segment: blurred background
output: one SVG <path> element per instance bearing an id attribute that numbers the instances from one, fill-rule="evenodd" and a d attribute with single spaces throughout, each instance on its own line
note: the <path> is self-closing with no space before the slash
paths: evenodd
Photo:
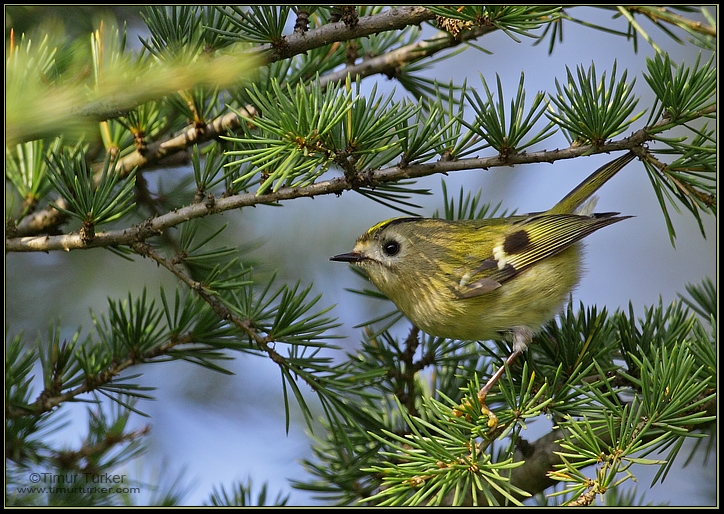
<path id="1" fill-rule="evenodd" d="M 270 496 L 290 494 L 289 505 L 313 505 L 319 503 L 306 493 L 292 489 L 288 481 L 309 479 L 299 461 L 311 457 L 310 438 L 302 419 L 294 418 L 286 434 L 281 382 L 278 368 L 266 359 L 236 354 L 227 367 L 236 374 L 228 377 L 180 362 L 141 367 L 143 384 L 156 388 L 155 399 L 138 405 L 149 417 L 135 417 L 138 426 L 151 425 L 147 454 L 128 465 L 128 475 L 148 483 L 171 482 L 179 478 L 185 505 L 197 505 L 207 500 L 213 488 L 251 479 L 257 491 L 266 481 Z M 631 305 L 639 316 L 650 305 L 671 303 L 690 284 L 697 284 L 705 277 L 716 278 L 718 262 L 717 219 L 704 218 L 705 239 L 691 215 L 672 215 L 677 237 L 672 247 L 657 200 L 642 165 L 635 160 L 599 191 L 598 212 L 615 211 L 635 217 L 587 237 L 586 273 L 574 295 L 574 302 L 607 307 L 611 311 Z M 342 325 L 336 331 L 347 338 L 330 342 L 353 354 L 360 340 L 359 324 L 385 309 L 345 290 L 365 285 L 344 265 L 328 261 L 331 255 L 351 250 L 357 236 L 373 224 L 400 214 L 349 191 L 340 197 L 333 196 L 287 202 L 282 208 L 264 206 L 225 213 L 220 221 L 228 223 L 227 244 L 235 246 L 263 243 L 251 253 L 263 270 L 277 270 L 280 280 L 314 285 L 314 292 L 324 294 L 319 306 L 336 305 L 332 313 Z M 102 250 L 5 255 L 6 333 L 12 335 L 23 329 L 27 339 L 47 338 L 49 320 L 62 319 L 62 335 L 70 338 L 80 325 L 88 330 L 92 325 L 89 307 L 98 314 L 107 308 L 107 298 L 119 300 L 140 294 L 145 287 L 154 297 L 161 286 L 168 292 L 175 288 L 175 279 L 145 259 L 128 262 Z M 641 99 L 636 112 L 651 105 L 652 96 L 642 74 L 646 57 L 654 57 L 654 49 L 640 40 L 637 55 L 627 40 L 569 23 L 565 25 L 564 39 L 549 56 L 547 43 L 532 47 L 532 39 L 514 43 L 503 32 L 492 33 L 476 43 L 493 53 L 489 55 L 472 48 L 427 70 L 426 75 L 443 83 L 467 81 L 468 87 L 481 87 L 480 73 L 493 88 L 498 73 L 506 99 L 514 95 L 523 70 L 528 100 L 538 91 L 555 91 L 555 79 L 565 80 L 566 69 L 594 64 L 599 77 L 617 62 L 619 76 L 626 68 L 630 81 L 636 78 L 635 92 Z M 482 200 L 518 212 L 541 211 L 552 206 L 587 175 L 615 155 L 599 155 L 570 161 L 456 173 L 444 178 L 449 193 L 482 190 Z M 676 478 L 687 454 L 685 450 L 666 481 L 647 491 L 657 467 L 639 467 L 632 472 L 639 477 L 638 490 L 648 502 L 678 505 L 713 505 L 716 501 L 716 454 L 701 466 L 701 451 L 685 471 L 686 480 Z M 101 8 L 83 6 L 6 8 L 6 36 L 11 25 L 18 33 L 40 23 L 60 24 L 70 35 L 90 31 Z M 71 447 L 79 445 L 84 434 L 86 406 L 66 406 L 70 426 L 54 435 Z M 443 206 L 440 175 L 419 180 L 416 186 L 429 188 L 434 194 L 413 199 L 422 207 L 418 213 L 428 216 Z M 652 28 L 655 39 L 675 63 L 695 61 L 698 51 L 693 45 L 681 45 Z M 108 11 L 129 25 L 129 45 L 139 47 L 137 35 L 145 36 L 137 7 L 126 6 Z M 576 8 L 576 14 L 607 26 L 607 14 L 592 8 Z M 375 81 L 383 93 L 396 85 L 385 77 L 371 77 L 364 82 L 367 91 Z M 527 438 L 533 440 L 550 429 L 547 420 L 531 424 Z M 532 150 L 568 147 L 561 133 Z M 176 172 L 161 170 L 146 177 L 167 184 Z M 301 384 L 309 402 L 314 403 L 314 394 Z M 645 124 L 646 115 L 630 128 L 637 130 Z M 427 25 L 424 34 L 432 35 L 435 31 Z M 396 95 L 404 94 L 398 85 Z"/>

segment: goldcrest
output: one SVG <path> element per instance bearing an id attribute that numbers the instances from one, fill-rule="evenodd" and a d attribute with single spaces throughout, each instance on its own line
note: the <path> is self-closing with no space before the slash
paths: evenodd
<path id="1" fill-rule="evenodd" d="M 612 212 L 598 213 L 583 212 L 595 205 L 595 200 L 582 207 L 601 186 L 634 158 L 634 153 L 627 153 L 595 171 L 551 209 L 545 212 L 499 218 L 454 221 L 432 218 L 396 218 L 376 224 L 359 237 L 353 251 L 333 256 L 330 260 L 352 263 L 362 268 L 375 286 L 390 299 L 413 324 L 430 335 L 462 340 L 490 340 L 512 335 L 513 350 L 508 363 L 527 348 L 536 332 L 559 312 L 581 276 L 581 240 L 597 230 L 631 217 Z M 493 384 L 486 384 L 480 394 L 481 404 Z"/>

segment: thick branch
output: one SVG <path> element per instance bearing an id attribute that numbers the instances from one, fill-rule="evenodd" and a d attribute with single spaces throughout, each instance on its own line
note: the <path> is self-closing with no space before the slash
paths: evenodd
<path id="1" fill-rule="evenodd" d="M 385 169 L 367 172 L 353 178 L 341 177 L 298 188 L 281 188 L 276 192 L 260 195 L 249 193 L 216 199 L 212 202 L 193 204 L 148 220 L 134 227 L 113 231 L 97 232 L 91 243 L 84 242 L 79 234 L 52 236 L 15 237 L 6 240 L 6 251 L 13 252 L 72 250 L 132 244 L 160 234 L 166 229 L 180 224 L 188 220 L 243 207 L 266 204 L 303 197 L 312 198 L 319 195 L 336 194 L 359 188 L 361 184 L 368 188 L 395 181 L 457 171 L 530 163 L 549 162 L 590 154 L 632 149 L 647 140 L 647 132 L 642 130 L 623 140 L 606 144 L 601 147 L 582 146 L 560 150 L 536 152 L 511 156 L 504 159 L 499 156 L 463 159 L 456 161 L 439 161 L 434 163 L 414 165 L 403 167 L 395 166 Z"/>
<path id="2" fill-rule="evenodd" d="M 412 25 L 417 25 L 434 18 L 434 14 L 424 7 L 418 6 L 404 6 L 389 9 L 378 14 L 360 17 L 354 26 L 347 25 L 343 21 L 326 24 L 318 28 L 302 33 L 295 33 L 285 37 L 283 48 L 279 45 L 266 44 L 254 49 L 251 53 L 260 55 L 269 63 L 297 55 L 318 47 L 341 41 L 346 41 L 363 37 L 386 31 L 400 30 Z"/>

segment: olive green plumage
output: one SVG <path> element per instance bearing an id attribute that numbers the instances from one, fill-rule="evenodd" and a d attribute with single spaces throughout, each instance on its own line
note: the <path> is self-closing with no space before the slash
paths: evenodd
<path id="1" fill-rule="evenodd" d="M 418 327 L 431 335 L 464 340 L 482 340 L 495 339 L 512 332 L 515 350 L 524 350 L 537 330 L 560 310 L 581 275 L 581 240 L 595 231 L 629 217 L 612 213 L 586 214 L 577 210 L 610 178 L 635 157 L 630 152 L 598 169 L 547 212 L 490 219 L 455 221 L 429 218 L 396 218 L 375 225 L 359 238 L 352 252 L 333 256 L 332 260 L 354 263 L 364 269 L 372 282 Z"/>

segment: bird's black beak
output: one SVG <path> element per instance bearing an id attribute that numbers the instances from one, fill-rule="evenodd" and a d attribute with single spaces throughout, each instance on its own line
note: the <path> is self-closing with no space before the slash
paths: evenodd
<path id="1" fill-rule="evenodd" d="M 344 262 L 357 263 L 364 260 L 364 256 L 358 252 L 349 252 L 347 253 L 339 254 L 332 257 L 329 259 L 332 261 Z"/>

